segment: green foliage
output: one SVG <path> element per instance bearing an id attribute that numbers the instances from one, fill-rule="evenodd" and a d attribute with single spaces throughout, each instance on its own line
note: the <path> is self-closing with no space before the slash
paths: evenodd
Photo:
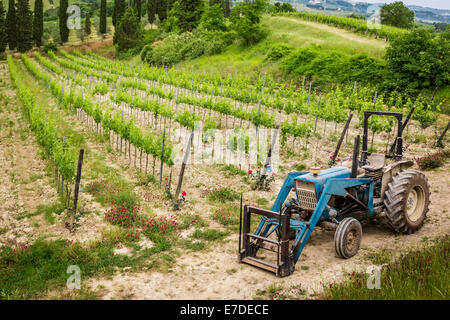
<path id="1" fill-rule="evenodd" d="M 26 299 L 34 297 L 39 297 L 46 292 L 48 287 L 55 286 L 63 287 L 66 283 L 68 278 L 67 269 L 69 265 L 76 265 L 81 267 L 81 277 L 88 277 L 97 272 L 113 271 L 113 266 L 119 266 L 124 267 L 128 262 L 126 257 L 118 255 L 113 255 L 114 245 L 95 244 L 88 248 L 68 240 L 62 240 L 50 241 L 38 240 L 28 247 L 16 249 L 6 246 L 0 248 L 0 299 Z"/>
<path id="2" fill-rule="evenodd" d="M 68 16 L 67 12 L 68 4 L 68 0 L 60 0 L 59 15 L 59 27 L 61 42 L 64 43 L 68 41 L 69 31 L 67 24 Z"/>
<path id="3" fill-rule="evenodd" d="M 101 34 L 105 34 L 106 33 L 107 19 L 107 8 L 106 0 L 101 0 L 100 13 L 100 25 L 99 30 Z"/>
<path id="4" fill-rule="evenodd" d="M 84 32 L 86 36 L 89 36 L 91 33 L 91 24 L 90 15 L 88 11 L 86 14 L 85 23 Z"/>
<path id="5" fill-rule="evenodd" d="M 228 232 L 212 229 L 207 229 L 203 230 L 197 229 L 192 233 L 192 238 L 196 239 L 200 239 L 209 241 L 213 241 L 217 240 L 222 239 L 228 235 Z"/>
<path id="6" fill-rule="evenodd" d="M 444 152 L 440 151 L 433 154 L 427 154 L 426 156 L 420 157 L 416 159 L 415 160 L 421 170 L 431 170 L 443 166 L 446 161 L 449 157 L 449 152 Z"/>
<path id="7" fill-rule="evenodd" d="M 267 55 L 267 59 L 272 60 L 278 60 L 290 54 L 293 49 L 293 47 L 289 45 L 282 43 L 276 43 L 271 46 Z"/>
<path id="8" fill-rule="evenodd" d="M 238 225 L 239 223 L 239 207 L 238 207 L 234 205 L 227 205 L 215 209 L 211 216 L 212 219 L 227 227 L 234 227 Z"/>
<path id="9" fill-rule="evenodd" d="M 226 21 L 221 6 L 218 4 L 214 4 L 216 5 L 206 7 L 200 19 L 199 27 L 207 30 L 214 31 L 226 31 L 227 27 L 226 26 Z"/>
<path id="10" fill-rule="evenodd" d="M 414 12 L 404 5 L 402 1 L 396 1 L 396 2 L 388 4 L 383 5 L 380 10 L 380 15 L 381 23 L 384 24 L 389 25 L 400 28 L 411 28 L 414 23 Z"/>
<path id="11" fill-rule="evenodd" d="M 114 42 L 119 52 L 124 52 L 136 48 L 140 44 L 143 34 L 143 29 L 135 10 L 131 7 L 129 7 L 118 24 L 118 26 L 115 30 L 114 37 Z"/>
<path id="12" fill-rule="evenodd" d="M 381 278 L 380 289 L 369 289 L 366 284 L 370 275 L 363 272 L 353 272 L 347 274 L 347 279 L 341 283 L 334 283 L 324 284 L 324 291 L 321 297 L 322 299 L 345 300 L 350 300 L 354 299 L 363 300 L 412 300 L 447 299 L 450 295 L 450 283 L 447 276 L 450 244 L 450 238 L 448 237 L 438 238 L 430 245 L 421 250 L 411 250 L 407 253 L 402 255 L 398 260 L 382 266 L 381 271 Z"/>
<path id="13" fill-rule="evenodd" d="M 252 2 L 244 2 L 234 6 L 231 12 L 230 19 L 232 23 L 232 27 L 244 44 L 248 46 L 257 43 L 267 36 L 268 31 L 261 23 L 261 17 L 267 4 L 267 0 L 256 0 Z"/>
<path id="14" fill-rule="evenodd" d="M 325 50 L 319 46 L 315 45 L 310 46 L 297 49 L 287 56 L 283 63 L 282 68 L 287 72 L 296 75 L 303 75 L 309 78 L 317 77 L 323 81 L 329 81 L 342 83 L 358 81 L 358 83 L 379 83 L 382 81 L 384 72 L 384 65 L 383 61 L 370 57 L 366 54 L 362 54 L 348 55 L 336 50 Z"/>
<path id="15" fill-rule="evenodd" d="M 423 89 L 433 89 L 436 87 L 444 87 L 449 85 L 450 73 L 450 30 L 435 35 L 434 33 L 421 29 L 417 29 L 393 39 L 390 43 L 390 45 L 386 50 L 386 59 L 389 71 L 384 86 L 389 90 L 406 91 L 414 94 Z"/>
<path id="16" fill-rule="evenodd" d="M 342 28 L 358 33 L 366 35 L 367 34 L 388 40 L 389 40 L 407 32 L 405 29 L 398 28 L 391 26 L 381 24 L 379 28 L 369 28 L 365 19 L 350 17 L 343 17 L 335 15 L 330 15 L 319 13 L 315 13 L 307 11 L 300 11 L 302 12 L 289 13 L 278 13 L 278 15 L 287 16 L 294 16 L 309 21 L 313 21 L 319 23 L 324 23 L 335 27 Z"/>
<path id="17" fill-rule="evenodd" d="M 2 1 L 1 3 L 0 1 L 0 54 L 5 52 L 7 43 L 7 29 L 5 16 L 5 12 Z"/>
<path id="18" fill-rule="evenodd" d="M 76 169 L 77 153 L 68 138 L 64 143 L 61 136 L 58 133 L 58 128 L 49 116 L 48 117 L 42 107 L 38 106 L 35 101 L 35 97 L 26 89 L 14 63 L 11 56 L 8 54 L 8 64 L 11 77 L 18 91 L 18 95 L 24 106 L 32 129 L 35 133 L 38 143 L 43 146 L 47 153 L 53 160 L 55 166 L 67 182 L 72 182 L 75 176 Z M 29 62 L 28 58 L 22 54 L 25 63 Z"/>
<path id="19" fill-rule="evenodd" d="M 232 201 L 239 199 L 239 193 L 228 187 L 208 187 L 201 195 L 205 197 L 212 202 L 217 202 L 224 203 Z"/>
<path id="20" fill-rule="evenodd" d="M 203 0 L 176 0 L 173 4 L 168 14 L 167 19 L 165 22 L 165 28 L 167 31 L 180 32 L 191 31 L 197 27 L 199 23 L 201 17 L 204 10 L 204 4 Z"/>
<path id="21" fill-rule="evenodd" d="M 32 22 L 33 20 L 32 13 L 30 9 L 28 0 L 18 0 L 16 9 L 17 27 L 17 48 L 19 52 L 25 52 L 31 49 L 33 45 L 33 26 Z"/>
<path id="22" fill-rule="evenodd" d="M 137 16 L 139 20 L 139 22 L 142 16 L 142 3 L 141 1 L 143 0 L 134 0 L 133 3 Z"/>
<path id="23" fill-rule="evenodd" d="M 53 52 L 57 52 L 57 48 L 58 50 L 56 43 L 52 42 L 49 42 L 45 44 L 43 48 L 43 51 L 46 52 L 52 51 Z"/>
<path id="24" fill-rule="evenodd" d="M 274 174 L 263 174 L 259 167 L 258 168 L 254 173 L 251 169 L 248 173 L 251 180 L 252 181 L 251 186 L 252 190 L 259 190 L 266 191 L 270 190 L 270 186 L 275 180 Z"/>
<path id="25" fill-rule="evenodd" d="M 228 32 L 214 31 L 209 31 L 204 29 L 202 30 L 195 30 L 192 32 L 186 32 L 179 34 L 173 34 L 168 36 L 160 43 L 152 47 L 147 45 L 145 50 L 141 55 L 146 63 L 160 65 L 171 65 L 184 60 L 193 59 L 203 55 L 211 55 L 221 52 L 225 47 L 231 43 L 231 36 Z"/>
<path id="26" fill-rule="evenodd" d="M 157 12 L 157 4 L 162 1 L 160 0 L 148 0 L 147 3 L 147 14 L 149 23 L 152 24 L 156 21 L 155 20 Z"/>
<path id="27" fill-rule="evenodd" d="M 121 20 L 126 10 L 126 4 L 125 0 L 114 0 L 114 7 L 112 17 L 112 22 L 115 28 L 118 28 Z"/>
<path id="28" fill-rule="evenodd" d="M 35 0 L 34 12 L 33 19 L 33 39 L 36 45 L 36 46 L 40 47 L 42 43 L 43 27 L 43 0 Z"/>
<path id="29" fill-rule="evenodd" d="M 7 35 L 9 47 L 10 50 L 14 50 L 17 46 L 17 21 L 15 4 L 15 0 L 9 0 L 8 10 L 6 20 L 7 20 L 6 25 L 7 23 Z"/>

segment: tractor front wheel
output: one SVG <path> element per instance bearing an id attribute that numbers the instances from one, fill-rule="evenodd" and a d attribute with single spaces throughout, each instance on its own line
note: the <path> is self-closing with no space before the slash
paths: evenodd
<path id="1" fill-rule="evenodd" d="M 415 170 L 405 170 L 394 176 L 392 181 L 388 184 L 388 188 L 385 193 L 384 205 L 385 205 L 386 216 L 388 224 L 397 232 L 406 234 L 410 234 L 418 230 L 423 224 L 428 210 L 430 194 L 428 181 L 424 174 Z"/>
<path id="2" fill-rule="evenodd" d="M 360 223 L 356 218 L 347 217 L 342 220 L 339 224 L 336 230 L 334 237 L 335 249 L 337 254 L 340 258 L 347 259 L 353 257 L 359 250 L 362 237 L 362 228 Z"/>

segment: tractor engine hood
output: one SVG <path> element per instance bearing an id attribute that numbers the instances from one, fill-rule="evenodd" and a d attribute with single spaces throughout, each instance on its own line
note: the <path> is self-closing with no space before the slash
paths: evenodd
<path id="1" fill-rule="evenodd" d="M 293 180 L 300 182 L 314 183 L 315 191 L 318 199 L 323 190 L 324 186 L 328 180 L 338 178 L 349 178 L 351 174 L 350 170 L 344 167 L 333 167 L 327 169 L 321 170 L 320 174 L 314 175 L 311 173 L 305 174 L 297 177 Z"/>

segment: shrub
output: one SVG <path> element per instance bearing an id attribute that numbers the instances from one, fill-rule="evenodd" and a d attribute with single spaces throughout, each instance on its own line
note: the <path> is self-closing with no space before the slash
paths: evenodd
<path id="1" fill-rule="evenodd" d="M 328 50 L 316 45 L 310 45 L 310 46 L 298 49 L 289 53 L 283 61 L 282 68 L 285 71 L 294 75 L 304 75 L 310 78 L 317 77 L 323 81 L 342 82 L 350 82 L 357 81 L 360 83 L 381 83 L 383 80 L 383 75 L 385 68 L 385 63 L 381 60 L 370 57 L 366 54 L 361 54 L 349 55 L 336 50 Z"/>
<path id="2" fill-rule="evenodd" d="M 206 197 L 209 200 L 213 202 L 219 202 L 224 203 L 229 201 L 233 201 L 239 199 L 239 195 L 240 194 L 228 187 L 210 187 L 203 191 L 202 196 Z"/>
<path id="3" fill-rule="evenodd" d="M 141 53 L 141 59 L 146 62 L 158 65 L 172 65 L 184 60 L 193 59 L 203 55 L 210 55 L 222 52 L 233 40 L 233 35 L 231 32 L 213 31 L 209 31 L 205 29 L 199 29 L 192 32 L 184 32 L 180 34 L 172 34 L 165 37 L 164 40 L 153 43 L 153 45 L 146 45 Z"/>
<path id="4" fill-rule="evenodd" d="M 56 43 L 52 42 L 47 42 L 49 43 L 46 43 L 43 47 L 44 52 L 48 52 L 51 51 L 56 53 L 57 51 L 57 47 Z"/>
<path id="5" fill-rule="evenodd" d="M 292 46 L 286 44 L 280 43 L 276 43 L 270 47 L 267 57 L 268 60 L 278 60 L 288 55 L 293 50 Z"/>
<path id="6" fill-rule="evenodd" d="M 426 156 L 415 159 L 418 165 L 421 170 L 429 170 L 434 169 L 440 167 L 444 164 L 446 157 L 445 153 L 439 152 L 438 152 L 433 154 L 429 154 Z"/>
<path id="7" fill-rule="evenodd" d="M 270 188 L 271 183 L 275 181 L 274 173 L 268 174 L 268 173 L 264 175 L 261 171 L 259 167 L 258 166 L 258 170 L 255 173 L 251 170 L 248 171 L 249 176 L 252 181 L 251 186 L 252 190 L 269 190 Z"/>

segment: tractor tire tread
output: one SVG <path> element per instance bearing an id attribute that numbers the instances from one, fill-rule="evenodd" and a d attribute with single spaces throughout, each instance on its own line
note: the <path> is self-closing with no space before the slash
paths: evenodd
<path id="1" fill-rule="evenodd" d="M 386 216 L 386 220 L 389 226 L 397 233 L 410 234 L 421 228 L 426 217 L 426 215 L 429 209 L 430 199 L 430 185 L 425 175 L 419 171 L 408 169 L 409 170 L 402 171 L 397 174 L 388 185 L 385 195 L 384 201 Z M 421 216 L 417 224 L 410 223 L 406 217 L 405 207 L 406 197 L 408 196 L 407 192 L 411 187 L 411 182 L 414 180 L 421 182 L 424 187 L 425 198 L 424 209 Z"/>

